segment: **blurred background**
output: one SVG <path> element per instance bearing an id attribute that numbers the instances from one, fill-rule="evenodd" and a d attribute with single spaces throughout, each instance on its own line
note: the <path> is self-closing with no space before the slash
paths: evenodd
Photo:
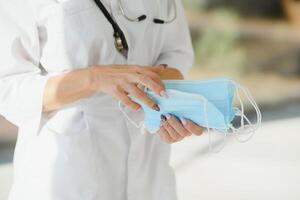
<path id="1" fill-rule="evenodd" d="M 238 82 L 248 87 L 254 96 L 261 109 L 263 117 L 263 124 L 252 140 L 246 143 L 239 143 L 233 138 L 229 138 L 224 149 L 218 154 L 208 153 L 207 135 L 198 138 L 192 137 L 174 145 L 172 151 L 171 165 L 174 166 L 177 177 L 178 193 L 179 200 L 270 200 L 300 200 L 300 194 L 300 0 L 183 0 L 192 35 L 196 58 L 195 63 L 190 73 L 190 79 L 206 79 L 214 77 L 231 77 Z M 11 184 L 13 151 L 16 139 L 16 128 L 0 117 L 0 200 L 5 200 Z M 254 111 L 246 104 L 246 113 L 255 121 Z M 221 143 L 218 138 L 213 141 L 216 146 Z"/>

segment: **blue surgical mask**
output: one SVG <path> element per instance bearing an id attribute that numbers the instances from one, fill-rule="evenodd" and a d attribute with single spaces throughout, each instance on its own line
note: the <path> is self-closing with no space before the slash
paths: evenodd
<path id="1" fill-rule="evenodd" d="M 151 133 L 155 133 L 159 129 L 160 125 L 161 115 L 170 114 L 179 118 L 183 118 L 190 119 L 194 122 L 203 127 L 208 126 L 211 128 L 220 129 L 229 129 L 228 125 L 230 122 L 229 117 L 224 117 L 230 115 L 231 120 L 233 117 L 233 111 L 228 112 L 227 111 L 228 115 L 224 115 L 213 103 L 208 101 L 203 95 L 192 93 L 184 92 L 177 90 L 171 89 L 167 89 L 168 98 L 164 98 L 155 94 L 151 91 L 147 92 L 148 96 L 156 102 L 160 106 L 160 111 L 156 111 L 150 108 L 146 105 L 140 101 L 135 99 L 142 107 L 144 111 L 145 115 L 144 123 L 147 130 Z"/>
<path id="2" fill-rule="evenodd" d="M 208 130 L 212 129 L 225 134 L 230 132 L 237 133 L 253 132 L 261 124 L 261 115 L 258 107 L 253 98 L 247 89 L 235 83 L 233 80 L 225 78 L 221 78 L 219 79 L 203 80 L 199 81 L 179 80 L 168 80 L 164 82 L 168 97 L 166 98 L 156 95 L 153 91 L 146 89 L 145 92 L 160 106 L 160 111 L 156 111 L 150 108 L 142 102 L 137 99 L 133 98 L 133 100 L 140 104 L 145 114 L 144 122 L 142 124 L 145 129 L 150 133 L 154 133 L 158 131 L 161 123 L 161 115 L 171 114 L 179 118 L 189 119 Z M 253 125 L 244 114 L 244 107 L 238 90 L 242 90 L 245 95 L 257 112 L 257 121 L 256 125 Z M 241 127 L 238 129 L 232 126 L 232 122 L 236 115 L 237 116 L 241 117 Z M 234 97 L 236 96 L 240 104 L 240 109 L 234 106 Z M 138 127 L 142 126 L 135 123 L 124 113 L 127 118 Z"/>

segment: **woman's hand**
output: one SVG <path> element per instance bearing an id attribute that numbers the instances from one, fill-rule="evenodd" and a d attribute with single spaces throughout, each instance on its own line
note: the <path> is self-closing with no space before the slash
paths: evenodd
<path id="1" fill-rule="evenodd" d="M 174 143 L 181 140 L 186 137 L 193 135 L 193 134 L 198 136 L 202 135 L 203 131 L 203 128 L 197 125 L 191 121 L 186 119 L 182 119 L 178 120 L 176 116 L 169 115 L 163 116 L 162 114 L 161 119 L 162 119 L 160 128 L 158 132 L 159 135 L 161 139 L 165 142 L 169 144 Z M 163 79 L 183 79 L 183 75 L 176 68 L 168 67 L 168 68 L 161 73 L 160 72 L 160 77 Z"/>
<path id="2" fill-rule="evenodd" d="M 108 94 L 120 100 L 124 104 L 136 110 L 140 108 L 140 105 L 133 101 L 128 95 L 134 96 L 135 97 L 143 102 L 151 108 L 157 111 L 160 110 L 157 104 L 142 91 L 138 86 L 144 86 L 150 89 L 160 96 L 165 96 L 166 94 L 164 86 L 159 75 L 166 67 L 165 65 L 154 66 L 152 67 L 147 67 L 127 65 L 109 65 L 107 66 L 95 66 L 91 67 L 92 81 L 92 90 L 96 91 L 100 91 Z"/>
<path id="3" fill-rule="evenodd" d="M 87 97 L 95 92 L 101 91 L 111 95 L 121 100 L 125 104 L 135 109 L 139 109 L 140 106 L 131 100 L 128 94 L 132 95 L 146 103 L 150 107 L 156 110 L 160 110 L 154 101 L 147 96 L 137 85 L 145 86 L 151 89 L 156 93 L 162 96 L 165 95 L 163 83 L 162 83 L 161 79 L 180 79 L 182 76 L 178 70 L 170 68 L 166 69 L 166 65 L 162 65 L 149 67 L 145 67 L 133 65 L 108 65 L 106 66 L 94 66 L 75 70 L 50 77 L 46 85 L 43 98 L 43 112 L 48 112 L 56 110 L 83 97 Z"/>
<path id="4" fill-rule="evenodd" d="M 167 116 L 162 115 L 161 118 L 162 119 L 160 128 L 158 132 L 159 135 L 162 140 L 167 143 L 170 144 L 177 142 L 183 139 L 183 138 L 191 136 L 193 134 L 198 136 L 202 135 L 203 131 L 203 128 L 197 125 L 191 121 L 183 118 L 179 120 L 174 116 L 168 114 Z"/>

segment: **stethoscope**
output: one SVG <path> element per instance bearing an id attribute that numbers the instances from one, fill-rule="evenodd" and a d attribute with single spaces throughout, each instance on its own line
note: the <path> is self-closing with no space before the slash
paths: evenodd
<path id="1" fill-rule="evenodd" d="M 143 14 L 137 17 L 129 17 L 125 11 L 124 6 L 122 0 L 118 0 L 118 5 L 122 15 L 129 21 L 134 22 L 139 22 L 144 20 L 148 17 L 144 14 Z M 171 0 L 172 2 L 172 6 L 174 10 L 174 14 L 170 19 L 166 19 L 154 18 L 153 21 L 154 23 L 159 24 L 167 24 L 171 23 L 176 20 L 177 16 L 177 9 L 176 0 Z"/>
<path id="2" fill-rule="evenodd" d="M 94 0 L 96 4 L 102 12 L 111 25 L 114 31 L 113 36 L 115 40 L 115 46 L 118 51 L 125 57 L 127 58 L 129 48 L 124 34 L 120 27 L 112 17 L 101 1 L 102 0 Z M 140 22 L 146 19 L 148 17 L 144 14 L 143 14 L 137 17 L 129 17 L 127 13 L 126 13 L 123 5 L 122 0 L 118 0 L 119 8 L 124 18 L 131 22 Z M 174 13 L 173 17 L 169 19 L 165 19 L 155 18 L 153 19 L 153 23 L 158 24 L 169 24 L 176 20 L 177 16 L 177 9 L 176 0 L 171 0 L 173 3 Z"/>

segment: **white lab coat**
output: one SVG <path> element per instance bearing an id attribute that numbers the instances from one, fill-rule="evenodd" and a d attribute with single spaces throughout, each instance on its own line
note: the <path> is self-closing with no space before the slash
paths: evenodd
<path id="1" fill-rule="evenodd" d="M 179 68 L 185 75 L 192 63 L 193 57 L 191 41 L 180 0 L 177 1 L 178 18 L 172 24 L 164 25 L 152 24 L 152 18 L 156 17 L 167 18 L 167 11 L 170 7 L 168 1 L 146 0 L 125 0 L 124 4 L 128 14 L 133 16 L 145 13 L 149 17 L 145 21 L 138 23 L 129 22 L 121 14 L 118 8 L 118 0 L 109 0 L 103 1 L 125 34 L 130 48 L 128 60 L 121 56 L 114 47 L 113 31 L 111 26 L 93 1 L 87 0 L 0 0 L 0 113 L 19 128 L 18 138 L 14 158 L 14 174 L 13 185 L 9 200 L 142 200 L 176 200 L 174 173 L 169 165 L 170 147 L 162 142 L 157 135 L 141 134 L 140 130 L 128 123 L 118 108 L 118 101 L 107 95 L 100 93 L 79 100 L 51 113 L 42 113 L 42 102 L 44 87 L 50 76 L 78 68 L 82 68 L 96 64 L 132 64 L 147 65 L 166 64 Z M 143 114 L 139 112 L 130 112 L 131 117 L 140 120 Z"/>

